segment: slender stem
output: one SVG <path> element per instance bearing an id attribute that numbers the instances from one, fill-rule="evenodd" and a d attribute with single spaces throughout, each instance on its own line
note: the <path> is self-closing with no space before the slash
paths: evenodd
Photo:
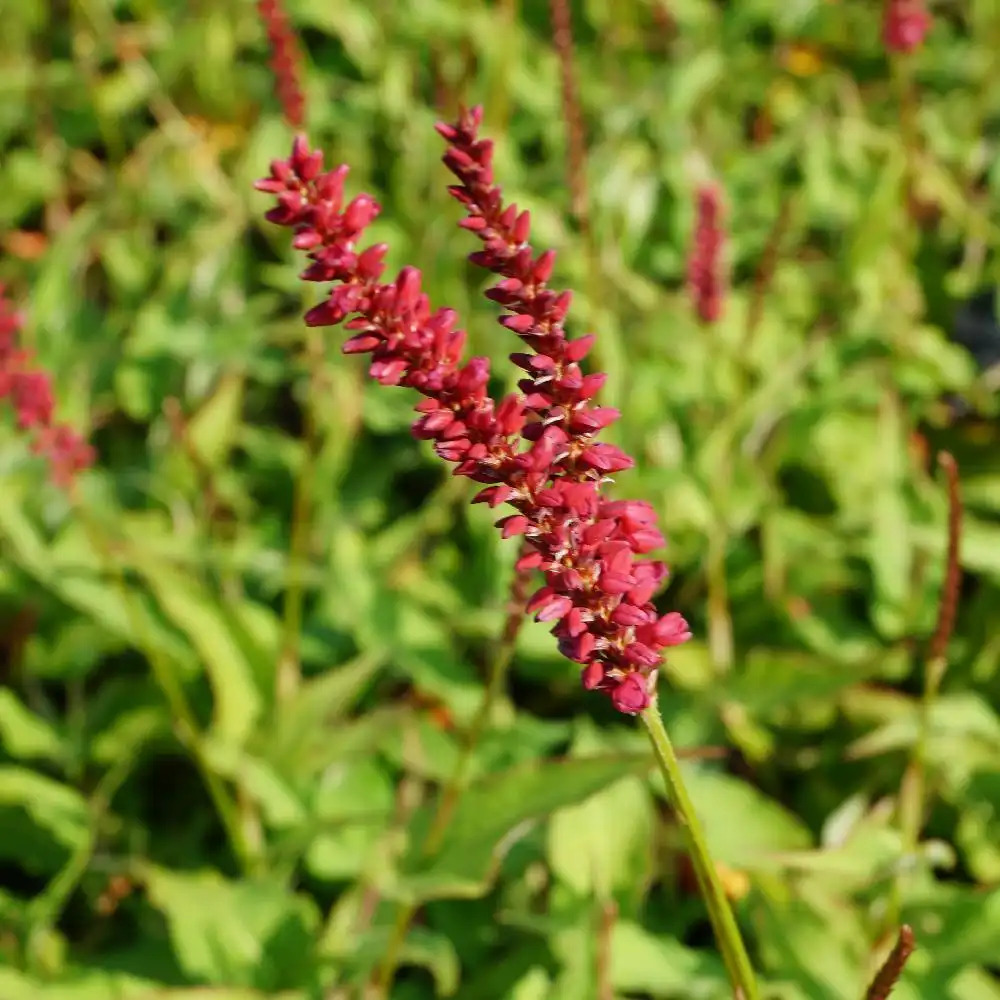
<path id="1" fill-rule="evenodd" d="M 685 830 L 697 880 L 708 910 L 710 921 L 731 982 L 736 1000 L 760 1000 L 755 976 L 734 915 L 707 847 L 704 833 L 683 780 L 678 759 L 661 717 L 656 697 L 641 715 L 666 787 L 668 798 Z"/>
<path id="2" fill-rule="evenodd" d="M 43 935 L 55 925 L 64 909 L 69 898 L 86 873 L 99 837 L 101 824 L 116 793 L 132 769 L 136 759 L 130 756 L 117 760 L 102 777 L 90 801 L 87 833 L 61 870 L 38 896 L 33 899 L 27 909 L 29 926 L 26 938 L 29 963 L 33 966 L 39 958 L 38 949 Z"/>
<path id="3" fill-rule="evenodd" d="M 506 621 L 498 643 L 494 646 L 490 660 L 487 687 L 467 734 L 466 741 L 449 781 L 439 800 L 421 851 L 427 857 L 433 856 L 440 848 L 465 784 L 467 772 L 480 739 L 487 728 L 494 704 L 503 688 L 509 666 L 512 660 L 517 637 L 524 617 L 524 610 L 530 571 L 517 572 L 512 581 Z M 387 997 L 410 925 L 418 909 L 417 903 L 407 902 L 398 910 L 392 933 L 381 964 L 375 976 L 373 997 L 382 998 Z"/>

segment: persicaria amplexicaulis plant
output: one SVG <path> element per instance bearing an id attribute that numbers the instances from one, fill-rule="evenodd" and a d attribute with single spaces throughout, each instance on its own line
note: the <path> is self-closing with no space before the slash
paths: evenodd
<path id="1" fill-rule="evenodd" d="M 723 253 L 725 242 L 725 233 L 722 221 L 723 209 L 721 189 L 715 184 L 705 184 L 698 188 L 696 195 L 696 217 L 688 260 L 688 288 L 695 311 L 701 320 L 707 323 L 716 322 L 722 315 L 725 282 Z"/>
<path id="2" fill-rule="evenodd" d="M 18 427 L 29 434 L 33 450 L 47 459 L 53 481 L 63 489 L 70 486 L 76 474 L 92 464 L 94 456 L 93 449 L 71 426 L 53 421 L 55 404 L 51 378 L 47 372 L 34 365 L 31 352 L 21 347 L 19 342 L 24 318 L 5 294 L 4 287 L 0 284 L 0 399 L 9 401 L 15 413 Z"/>
<path id="3" fill-rule="evenodd" d="M 525 373 L 517 392 L 497 402 L 488 394 L 489 360 L 477 356 L 463 362 L 465 338 L 451 309 L 432 310 L 417 268 L 405 267 L 391 283 L 381 282 L 387 245 L 358 246 L 365 231 L 381 210 L 373 198 L 363 193 L 344 204 L 345 165 L 324 172 L 321 152 L 311 152 L 304 138 L 296 139 L 289 159 L 272 162 L 270 177 L 257 182 L 257 189 L 276 195 L 277 205 L 266 214 L 271 222 L 294 229 L 294 247 L 307 252 L 312 262 L 303 275 L 304 280 L 335 283 L 328 298 L 305 316 L 309 326 L 344 325 L 351 333 L 343 352 L 371 354 L 370 374 L 382 384 L 411 387 L 423 396 L 412 433 L 433 442 L 437 455 L 456 466 L 453 472 L 483 485 L 474 501 L 514 509 L 497 523 L 505 537 L 523 536 L 527 544 L 517 569 L 539 569 L 546 581 L 527 604 L 539 621 L 552 621 L 561 652 L 581 665 L 584 687 L 605 692 L 619 711 L 637 714 L 649 705 L 664 650 L 691 637 L 685 618 L 675 612 L 659 615 L 651 599 L 668 573 L 663 562 L 640 558 L 665 544 L 649 503 L 609 498 L 603 488 L 611 476 L 635 464 L 621 449 L 597 439 L 602 429 L 620 417 L 617 410 L 593 402 L 607 376 L 584 373 L 580 365 L 595 341 L 592 335 L 570 340 L 563 326 L 572 295 L 549 288 L 556 253 L 550 250 L 536 255 L 529 242 L 530 214 L 504 202 L 492 170 L 493 143 L 479 138 L 482 110 L 463 111 L 456 123 L 436 126 L 449 146 L 443 160 L 459 182 L 448 189 L 467 211 L 460 225 L 475 234 L 483 244 L 469 259 L 501 278 L 486 294 L 506 310 L 498 322 L 522 341 L 525 349 L 510 358 Z"/>
<path id="4" fill-rule="evenodd" d="M 886 0 L 883 18 L 883 43 L 890 52 L 908 53 L 920 48 L 931 26 L 931 16 L 925 5 L 924 0 Z"/>

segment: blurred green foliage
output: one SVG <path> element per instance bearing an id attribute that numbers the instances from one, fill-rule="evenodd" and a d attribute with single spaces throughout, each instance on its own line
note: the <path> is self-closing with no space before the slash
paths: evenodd
<path id="1" fill-rule="evenodd" d="M 394 998 L 724 998 L 727 984 L 670 817 L 635 726 L 586 693 L 542 625 L 528 625 L 441 851 L 428 860 L 416 846 L 482 696 L 489 653 L 501 628 L 514 548 L 408 429 L 413 398 L 367 384 L 362 366 L 308 335 L 299 317 L 318 289 L 301 290 L 287 235 L 262 221 L 268 201 L 250 186 L 291 144 L 274 100 L 263 31 L 248 0 L 0 0 L 0 277 L 29 311 L 27 339 L 56 377 L 62 414 L 90 431 L 101 458 L 72 501 L 48 487 L 10 425 L 0 430 L 0 875 L 1 1000 L 345 998 L 365 982 L 387 946 L 397 901 L 420 903 Z M 533 211 L 535 245 L 558 248 L 557 282 L 575 290 L 572 329 L 599 331 L 598 363 L 612 375 L 602 398 L 626 414 L 610 435 L 639 459 L 615 490 L 654 502 L 671 541 L 672 582 L 662 601 L 689 616 L 697 638 L 670 658 L 662 702 L 680 745 L 728 749 L 687 761 L 691 788 L 767 989 L 774 1000 L 857 999 L 903 918 L 920 942 L 896 997 L 1000 999 L 1000 409 L 995 391 L 947 335 L 956 301 L 999 277 L 1000 7 L 995 0 L 940 1 L 925 49 L 893 67 L 883 54 L 875 0 L 585 0 L 574 4 L 575 60 L 586 129 L 590 240 L 570 213 L 566 121 L 546 5 L 534 0 L 287 0 L 306 51 L 310 138 L 385 206 L 373 236 L 391 244 L 390 266 L 420 265 L 431 300 L 460 310 L 473 343 L 511 387 L 510 344 L 470 267 L 432 125 L 463 102 L 483 102 L 506 195 Z M 682 286 L 695 187 L 711 177 L 725 185 L 733 288 L 718 326 L 698 326 Z M 940 695 L 922 702 L 923 659 L 943 581 L 948 502 L 932 457 L 940 447 L 956 455 L 963 478 L 962 602 Z M 970 416 L 954 420 L 947 396 L 969 400 Z M 916 822 L 902 807 L 918 787 Z"/>

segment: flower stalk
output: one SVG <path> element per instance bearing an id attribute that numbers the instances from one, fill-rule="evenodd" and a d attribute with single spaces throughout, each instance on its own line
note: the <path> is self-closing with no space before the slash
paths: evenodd
<path id="1" fill-rule="evenodd" d="M 708 849 L 703 829 L 683 780 L 678 758 L 660 714 L 655 697 L 640 716 L 648 734 L 659 769 L 663 777 L 669 801 L 684 830 L 698 884 L 707 908 L 712 928 L 737 1000 L 759 1000 L 759 993 L 754 972 L 726 893 Z"/>

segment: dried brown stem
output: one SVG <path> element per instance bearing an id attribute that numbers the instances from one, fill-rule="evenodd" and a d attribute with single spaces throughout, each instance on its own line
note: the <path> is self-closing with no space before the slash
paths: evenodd
<path id="1" fill-rule="evenodd" d="M 897 942 L 874 978 L 865 995 L 865 1000 L 886 1000 L 902 974 L 905 965 L 910 956 L 915 949 L 915 940 L 912 928 L 908 925 L 903 925 L 899 931 Z"/>

